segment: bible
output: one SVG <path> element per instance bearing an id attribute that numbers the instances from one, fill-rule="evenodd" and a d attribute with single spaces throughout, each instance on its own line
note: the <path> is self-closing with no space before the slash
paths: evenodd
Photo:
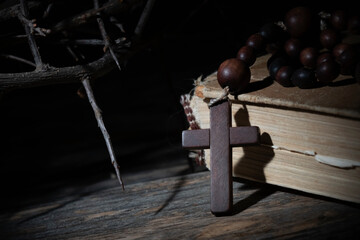
<path id="1" fill-rule="evenodd" d="M 270 55 L 265 55 L 258 58 L 251 68 L 251 81 L 246 91 L 238 96 L 229 96 L 231 104 L 232 127 L 249 126 L 259 126 L 262 143 L 258 146 L 246 146 L 233 148 L 232 172 L 233 176 L 255 181 L 267 183 L 345 201 L 360 203 L 360 85 L 350 76 L 341 75 L 331 84 L 310 89 L 302 89 L 295 87 L 284 87 L 270 79 L 266 64 Z M 209 128 L 209 109 L 208 104 L 210 100 L 218 97 L 224 92 L 217 82 L 216 71 L 202 80 L 196 80 L 194 93 L 191 97 L 190 104 L 195 120 L 201 129 Z M 211 172 L 210 163 L 210 150 L 204 150 L 204 157 L 206 166 Z"/>

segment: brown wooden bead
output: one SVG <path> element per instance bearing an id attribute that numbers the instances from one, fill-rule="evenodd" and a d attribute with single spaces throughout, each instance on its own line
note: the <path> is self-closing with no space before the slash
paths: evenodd
<path id="1" fill-rule="evenodd" d="M 335 45 L 332 51 L 333 55 L 334 55 L 335 59 L 339 57 L 345 50 L 350 48 L 350 45 L 346 43 L 340 43 L 336 45 Z"/>
<path id="2" fill-rule="evenodd" d="M 275 76 L 275 81 L 279 83 L 281 85 L 285 87 L 288 87 L 293 86 L 293 85 L 291 81 L 291 77 L 294 71 L 294 68 L 290 66 L 284 66 L 279 68 Z"/>
<path id="3" fill-rule="evenodd" d="M 257 33 L 250 35 L 246 42 L 246 45 L 253 47 L 257 53 L 258 52 L 263 51 L 265 48 L 265 40 L 263 36 L 258 33 Z"/>
<path id="4" fill-rule="evenodd" d="M 303 47 L 303 44 L 299 39 L 295 38 L 291 38 L 287 40 L 284 45 L 284 49 L 287 54 L 288 55 L 293 58 L 298 58 L 299 55 Z"/>
<path id="5" fill-rule="evenodd" d="M 286 58 L 286 53 L 285 55 L 283 51 L 278 51 L 274 53 L 270 56 L 270 57 L 267 62 L 267 68 L 269 71 L 270 64 L 276 59 L 280 57 L 282 58 Z"/>
<path id="6" fill-rule="evenodd" d="M 246 63 L 240 60 L 235 58 L 230 58 L 232 59 L 228 59 L 221 63 L 218 69 L 217 74 L 217 78 L 218 82 L 222 88 L 229 87 L 229 92 L 234 95 L 238 94 L 239 93 L 245 89 L 248 85 L 250 81 L 250 70 Z"/>
<path id="7" fill-rule="evenodd" d="M 340 39 L 338 34 L 335 30 L 331 29 L 324 29 L 320 34 L 320 42 L 323 47 L 328 49 L 332 49 L 338 42 L 339 44 Z"/>
<path id="8" fill-rule="evenodd" d="M 336 10 L 331 14 L 330 21 L 334 29 L 341 31 L 341 30 L 345 30 L 347 26 L 347 15 L 345 11 L 343 10 Z"/>
<path id="9" fill-rule="evenodd" d="M 310 29 L 312 24 L 313 18 L 311 10 L 309 8 L 300 6 L 301 7 L 296 7 L 291 9 L 287 12 L 285 16 L 284 23 L 286 27 L 288 32 L 291 36 L 296 38 L 304 36 Z"/>
<path id="10" fill-rule="evenodd" d="M 241 47 L 238 52 L 236 58 L 243 61 L 249 66 L 253 65 L 254 64 L 256 60 L 256 56 L 255 49 L 253 47 L 246 45 L 242 47 Z"/>
<path id="11" fill-rule="evenodd" d="M 327 51 L 325 52 L 320 53 L 317 59 L 317 63 L 316 64 L 317 66 L 322 63 L 328 61 L 334 61 L 334 58 L 332 54 L 330 53 L 332 52 Z"/>
<path id="12" fill-rule="evenodd" d="M 344 75 L 351 74 L 349 70 L 350 68 L 351 70 L 351 64 L 352 64 L 357 61 L 356 58 L 356 54 L 355 50 L 352 45 L 345 43 L 339 43 L 334 47 L 332 52 L 335 59 L 341 66 L 341 73 L 346 74 Z"/>
<path id="13" fill-rule="evenodd" d="M 316 69 L 316 73 L 317 79 L 321 82 L 327 82 L 325 83 L 331 82 L 338 77 L 340 73 L 340 69 L 338 63 L 334 62 L 336 61 L 328 60 L 330 61 L 323 62 L 318 65 Z"/>
<path id="14" fill-rule="evenodd" d="M 339 62 L 341 69 L 340 73 L 344 75 L 352 75 L 355 69 L 356 64 L 358 60 L 358 58 L 355 49 L 354 50 L 351 46 L 350 48 L 346 48 L 336 59 L 338 63 Z"/>
<path id="15" fill-rule="evenodd" d="M 314 71 L 311 70 L 303 67 L 296 70 L 294 72 L 291 77 L 291 80 L 294 85 L 302 89 L 305 89 L 314 87 L 316 83 L 316 79 Z"/>
<path id="16" fill-rule="evenodd" d="M 268 70 L 270 75 L 274 80 L 276 77 L 276 75 L 278 71 L 281 67 L 286 66 L 289 64 L 288 59 L 282 56 L 280 56 L 271 60 L 271 62 L 268 66 Z"/>
<path id="17" fill-rule="evenodd" d="M 303 66 L 310 68 L 314 68 L 316 67 L 316 63 L 318 55 L 318 51 L 316 48 L 310 47 L 306 47 L 308 48 L 304 48 L 300 53 L 300 61 Z"/>

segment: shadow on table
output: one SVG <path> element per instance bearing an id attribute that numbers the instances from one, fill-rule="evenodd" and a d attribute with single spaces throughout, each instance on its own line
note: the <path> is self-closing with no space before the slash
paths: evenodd
<path id="1" fill-rule="evenodd" d="M 265 146 L 259 145 L 261 146 L 243 146 L 243 154 L 234 167 L 234 173 L 238 176 L 243 176 L 250 179 L 255 179 L 260 182 L 266 182 L 266 178 L 264 173 L 264 169 L 268 163 L 272 160 L 275 154 L 272 148 Z M 241 200 L 234 204 L 232 215 L 237 214 L 243 211 L 248 208 L 275 192 L 275 188 L 272 188 L 267 185 L 263 184 L 258 190 L 246 198 Z M 251 126 L 248 111 L 245 104 L 242 109 L 235 113 L 235 120 L 237 126 Z M 269 146 L 273 145 L 271 137 L 268 133 L 264 132 L 261 135 L 261 143 Z M 261 125 L 260 130 L 261 132 Z"/>

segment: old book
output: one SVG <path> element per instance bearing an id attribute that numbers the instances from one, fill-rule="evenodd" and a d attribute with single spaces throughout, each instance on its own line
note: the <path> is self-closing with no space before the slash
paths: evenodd
<path id="1" fill-rule="evenodd" d="M 286 88 L 270 80 L 266 65 L 269 54 L 259 58 L 251 68 L 251 82 L 248 91 L 235 97 L 229 95 L 232 105 L 232 126 L 259 126 L 261 134 L 261 145 L 233 148 L 233 176 L 281 186 L 352 202 L 360 203 L 360 85 L 350 76 L 340 75 L 331 85 L 310 89 L 302 89 L 295 87 Z M 203 81 L 196 81 L 196 87 L 190 103 L 193 113 L 198 124 L 202 129 L 209 128 L 209 109 L 207 104 L 211 99 L 219 97 L 223 92 L 222 88 L 217 84 L 216 72 L 206 77 Z M 209 155 L 209 149 L 204 152 L 206 165 L 210 170 Z"/>

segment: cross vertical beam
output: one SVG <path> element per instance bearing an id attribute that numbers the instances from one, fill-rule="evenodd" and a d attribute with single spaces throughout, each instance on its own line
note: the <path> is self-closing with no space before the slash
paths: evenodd
<path id="1" fill-rule="evenodd" d="M 225 101 L 210 108 L 210 155 L 211 163 L 210 161 L 211 175 L 211 212 L 216 215 L 225 214 L 231 211 L 233 203 L 232 180 L 232 153 L 230 143 L 230 132 L 229 130 L 231 126 L 231 110 L 229 101 Z"/>

